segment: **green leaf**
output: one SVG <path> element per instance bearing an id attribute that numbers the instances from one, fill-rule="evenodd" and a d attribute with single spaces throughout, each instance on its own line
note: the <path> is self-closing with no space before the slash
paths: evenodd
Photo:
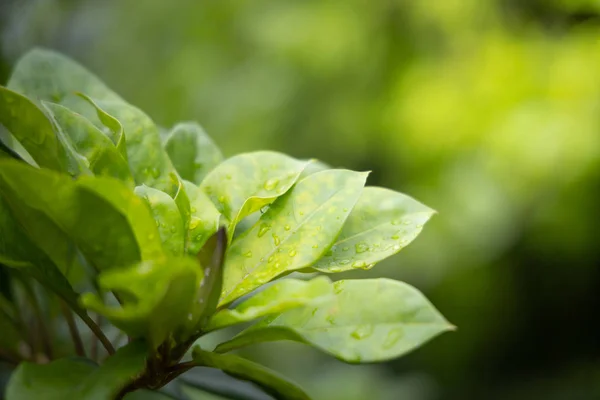
<path id="1" fill-rule="evenodd" d="M 13 90 L 35 99 L 50 101 L 56 103 L 62 103 L 64 99 L 78 91 L 85 93 L 92 97 L 110 100 L 120 100 L 119 96 L 110 90 L 101 80 L 74 61 L 55 52 L 43 49 L 33 49 L 24 55 L 17 63 L 7 86 Z"/>
<path id="2" fill-rule="evenodd" d="M 97 368 L 95 364 L 84 359 L 61 359 L 45 364 L 36 364 L 28 362 L 24 362 L 19 365 L 13 374 L 7 387 L 6 400 L 27 400 L 32 399 L 61 400 L 68 399 L 75 390 L 78 383 L 85 379 Z"/>
<path id="3" fill-rule="evenodd" d="M 67 176 L 36 168 L 11 160 L 0 160 L 0 192 L 9 202 L 13 210 L 21 210 L 15 215 L 33 237 L 35 243 L 41 244 L 56 263 L 63 268 L 60 258 L 52 257 L 57 251 L 45 245 L 55 239 L 48 240 L 46 235 L 57 231 L 56 226 L 73 241 L 90 261 L 100 270 L 135 263 L 141 258 L 136 236 L 132 230 L 141 228 L 129 223 L 141 220 L 143 226 L 149 226 L 143 219 L 149 220 L 154 231 L 146 229 L 141 233 L 144 241 L 151 241 L 149 235 L 154 235 L 156 228 L 149 215 L 145 218 L 128 219 L 129 215 L 141 216 L 144 210 L 148 213 L 142 202 L 127 188 L 121 182 L 107 178 L 89 178 L 76 182 Z M 121 200 L 120 210 L 107 201 L 108 196 Z M 155 248 L 161 249 L 160 241 L 157 246 L 152 246 L 144 251 L 151 251 Z M 122 214 L 121 210 L 129 212 L 131 206 L 136 208 L 129 214 Z M 30 212 L 18 204 L 22 203 L 35 212 Z M 104 191 L 105 197 L 98 196 L 98 191 Z M 48 218 L 37 220 L 40 213 Z"/>
<path id="4" fill-rule="evenodd" d="M 64 398 L 68 399 L 102 400 L 115 398 L 121 391 L 125 387 L 144 371 L 148 352 L 148 348 L 145 343 L 138 341 L 134 341 L 119 349 L 116 353 L 108 358 L 101 366 L 90 373 L 78 386 L 74 395 L 69 397 Z"/>
<path id="5" fill-rule="evenodd" d="M 98 175 L 111 176 L 125 182 L 133 188 L 133 179 L 129 171 L 129 167 L 127 163 L 107 136 L 102 133 L 99 129 L 88 120 L 82 116 L 60 105 L 46 102 L 43 102 L 44 106 L 53 116 L 55 120 L 62 130 L 70 139 L 74 146 L 76 152 L 82 155 L 86 159 L 90 169 L 94 174 Z"/>
<path id="6" fill-rule="evenodd" d="M 193 350 L 193 360 L 200 366 L 205 366 L 219 369 L 232 376 L 239 379 L 253 382 L 258 385 L 264 390 L 278 399 L 285 400 L 310 400 L 310 397 L 297 385 L 287 380 L 275 372 L 261 365 L 234 355 L 221 355 L 204 351 L 197 347 Z"/>
<path id="7" fill-rule="evenodd" d="M 53 127 L 50 121 L 42 111 L 31 101 L 20 94 L 0 86 L 0 123 L 6 127 L 23 146 L 36 162 L 39 166 L 59 171 L 66 169 L 67 162 L 67 158 L 63 148 L 56 137 Z"/>
<path id="8" fill-rule="evenodd" d="M 344 170 L 329 170 L 312 174 L 298 183 L 287 193 L 275 201 L 252 228 L 236 239 L 228 250 L 225 269 L 224 286 L 220 304 L 226 304 L 268 282 L 283 273 L 308 267 L 317 261 L 329 248 L 339 234 L 346 219 L 359 197 L 368 174 Z"/>
<path id="9" fill-rule="evenodd" d="M 162 145 L 158 130 L 153 121 L 141 110 L 123 101 L 112 101 L 102 100 L 89 95 L 89 98 L 98 109 L 119 121 L 124 132 L 127 144 L 127 157 L 135 182 L 139 185 L 143 184 L 163 191 L 172 196 L 176 194 L 178 187 L 173 181 L 171 177 L 176 171 Z"/>
<path id="10" fill-rule="evenodd" d="M 146 202 L 151 211 L 157 227 L 161 240 L 166 251 L 173 256 L 179 256 L 183 254 L 184 248 L 184 225 L 180 211 L 175 201 L 167 194 L 157 189 L 143 185 L 135 188 L 135 193 Z"/>
<path id="11" fill-rule="evenodd" d="M 197 257 L 204 270 L 205 279 L 202 283 L 200 290 L 200 296 L 198 301 L 202 305 L 200 323 L 203 329 L 206 323 L 217 307 L 222 288 L 223 278 L 223 270 L 224 258 L 227 245 L 227 234 L 225 228 L 221 228 L 210 238 L 206 242 L 198 254 Z"/>
<path id="12" fill-rule="evenodd" d="M 226 160 L 209 173 L 200 186 L 213 202 L 218 210 L 229 222 L 228 230 L 229 240 L 233 237 L 235 226 L 241 219 L 257 211 L 288 191 L 297 180 L 307 163 L 300 161 L 279 153 L 267 151 L 261 151 L 250 153 L 241 154 Z"/>
<path id="13" fill-rule="evenodd" d="M 134 338 L 145 337 L 153 348 L 158 347 L 170 334 L 177 333 L 197 323 L 199 312 L 192 310 L 200 307 L 196 301 L 202 278 L 202 270 L 192 258 L 169 258 L 158 261 L 141 263 L 125 269 L 111 270 L 101 273 L 98 278 L 98 284 L 102 290 L 115 292 L 122 296 L 123 305 L 113 307 L 105 304 L 100 296 L 92 293 L 86 293 L 80 297 L 83 306 L 104 316 L 116 326 Z"/>
<path id="14" fill-rule="evenodd" d="M 8 384 L 6 396 L 7 400 L 27 400 L 34 399 L 57 400 L 70 399 L 103 400 L 114 399 L 125 386 L 144 370 L 147 352 L 147 348 L 144 343 L 132 342 L 107 359 L 105 363 L 99 367 L 85 359 L 62 359 L 46 364 L 21 363 L 12 376 Z"/>
<path id="15" fill-rule="evenodd" d="M 210 320 L 207 330 L 213 330 L 240 323 L 249 321 L 272 314 L 277 314 L 290 309 L 308 305 L 309 304 L 318 304 L 330 298 L 332 294 L 331 280 L 325 277 L 318 277 L 309 281 L 293 279 L 284 279 L 255 294 L 232 309 L 224 309 L 217 312 Z"/>
<path id="16" fill-rule="evenodd" d="M 378 262 L 398 252 L 415 239 L 435 211 L 403 194 L 379 187 L 366 187 L 347 220 L 338 239 L 327 254 L 311 267 L 320 271 L 330 273 L 339 272 L 357 268 L 368 269 Z"/>
<path id="17" fill-rule="evenodd" d="M 220 224 L 221 215 L 205 193 L 196 185 L 188 181 L 183 181 L 184 187 L 190 202 L 190 221 L 187 234 L 187 252 L 192 255 L 196 255 L 210 236 L 216 232 Z"/>
<path id="18" fill-rule="evenodd" d="M 295 309 L 269 317 L 244 331 L 231 340 L 218 346 L 216 352 L 225 352 L 254 343 L 278 340 L 294 340 L 304 342 L 322 350 L 344 361 L 352 363 L 385 361 L 405 354 L 445 331 L 454 329 L 419 291 L 407 284 L 387 279 L 371 279 L 367 280 L 347 280 L 334 283 L 335 299 L 320 306 Z"/>
<path id="19" fill-rule="evenodd" d="M 173 164 L 181 177 L 186 180 L 200 184 L 206 175 L 223 160 L 222 153 L 212 140 L 198 124 L 193 122 L 184 122 L 176 125 L 171 131 L 164 145 L 167 152 Z"/>

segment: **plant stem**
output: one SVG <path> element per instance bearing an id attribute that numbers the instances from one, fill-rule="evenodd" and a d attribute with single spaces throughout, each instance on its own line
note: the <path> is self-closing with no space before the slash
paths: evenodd
<path id="1" fill-rule="evenodd" d="M 90 329 L 94 334 L 100 341 L 107 352 L 111 355 L 115 353 L 115 350 L 112 344 L 108 339 L 100 328 L 85 312 L 81 313 L 78 313 L 79 316 Z"/>
<path id="2" fill-rule="evenodd" d="M 98 357 L 98 338 L 94 336 L 92 336 L 90 346 L 90 358 L 95 361 L 97 361 Z M 102 318 L 100 314 L 97 314 L 96 317 L 95 323 L 100 327 L 101 323 Z"/>
<path id="3" fill-rule="evenodd" d="M 69 330 L 70 334 L 72 338 L 76 354 L 81 357 L 85 357 L 85 352 L 82 340 L 75 322 L 72 312 L 62 300 L 59 300 L 60 307 L 63 314 L 66 320 Z"/>
<path id="4" fill-rule="evenodd" d="M 22 281 L 26 293 L 29 298 L 31 305 L 33 309 L 36 321 L 39 328 L 39 334 L 44 351 L 45 355 L 51 360 L 53 357 L 51 342 L 50 332 L 47 327 L 44 320 L 42 311 L 38 300 L 33 287 L 24 278 Z"/>

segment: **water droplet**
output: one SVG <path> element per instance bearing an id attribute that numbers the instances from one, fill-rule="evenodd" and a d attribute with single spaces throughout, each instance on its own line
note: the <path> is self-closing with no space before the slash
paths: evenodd
<path id="1" fill-rule="evenodd" d="M 322 230 L 322 226 L 319 225 L 316 227 L 317 231 L 321 231 Z"/>
<path id="2" fill-rule="evenodd" d="M 269 179 L 265 182 L 264 187 L 265 190 L 273 190 L 278 184 L 280 179 L 272 178 L 270 179 Z"/>
<path id="3" fill-rule="evenodd" d="M 313 317 L 316 313 L 317 313 L 318 309 L 319 308 L 314 308 L 311 313 Z"/>
<path id="4" fill-rule="evenodd" d="M 190 212 L 192 213 L 196 213 L 196 211 L 197 211 L 195 207 L 191 207 Z"/>
<path id="5" fill-rule="evenodd" d="M 226 174 L 226 179 L 231 180 L 232 178 L 233 177 L 229 174 Z"/>
<path id="6" fill-rule="evenodd" d="M 400 250 L 401 248 L 402 247 L 398 245 L 394 245 L 396 246 L 393 246 L 392 250 L 396 252 Z"/>
<path id="7" fill-rule="evenodd" d="M 278 236 L 275 234 L 273 234 L 272 237 L 273 237 L 274 245 L 277 246 L 280 244 L 280 240 Z"/>
<path id="8" fill-rule="evenodd" d="M 258 233 L 258 237 L 262 237 L 265 233 L 271 229 L 271 226 L 266 224 L 262 224 L 260 228 Z"/>
<path id="9" fill-rule="evenodd" d="M 394 235 L 390 237 L 392 238 L 390 239 L 397 240 L 400 238 L 399 235 Z"/>
<path id="10" fill-rule="evenodd" d="M 252 251 L 248 250 L 247 252 L 243 253 L 244 256 L 248 258 L 252 257 Z"/>
<path id="11" fill-rule="evenodd" d="M 268 260 L 269 263 L 273 261 L 275 257 L 273 255 L 269 257 Z"/>
<path id="12" fill-rule="evenodd" d="M 226 196 L 221 195 L 223 196 L 219 196 L 218 200 L 220 203 L 224 203 L 226 198 L 224 197 Z"/>
<path id="13" fill-rule="evenodd" d="M 352 263 L 352 267 L 355 268 L 361 268 L 361 269 L 366 267 L 367 266 L 366 262 L 362 261 L 356 261 Z"/>
<path id="14" fill-rule="evenodd" d="M 346 259 L 343 259 L 338 262 L 342 265 L 346 265 L 350 263 L 350 260 Z"/>
<path id="15" fill-rule="evenodd" d="M 261 207 L 260 210 L 261 214 L 263 214 L 269 209 L 269 205 L 265 205 Z"/>
<path id="16" fill-rule="evenodd" d="M 402 223 L 405 225 L 410 225 L 411 223 L 411 221 L 410 220 L 406 220 Z"/>
<path id="17" fill-rule="evenodd" d="M 404 331 L 400 328 L 395 328 L 397 329 L 392 329 L 388 334 L 382 345 L 384 349 L 388 349 L 394 346 L 404 335 Z"/>
<path id="18" fill-rule="evenodd" d="M 173 226 L 170 228 L 171 233 L 175 233 L 177 229 L 175 228 L 177 227 Z"/>
<path id="19" fill-rule="evenodd" d="M 348 251 L 349 249 L 349 247 L 343 247 L 342 250 L 344 251 Z"/>
<path id="20" fill-rule="evenodd" d="M 156 226 L 159 227 L 160 227 L 160 221 L 156 221 Z"/>
<path id="21" fill-rule="evenodd" d="M 312 248 L 316 248 L 315 249 L 319 247 L 319 245 L 318 244 L 314 244 L 312 247 Z"/>
<path id="22" fill-rule="evenodd" d="M 332 256 L 333 254 L 332 250 L 330 250 L 326 252 L 325 256 L 328 257 Z"/>
<path id="23" fill-rule="evenodd" d="M 297 253 L 297 251 L 296 250 L 292 250 L 289 252 L 289 256 L 294 257 Z"/>
<path id="24" fill-rule="evenodd" d="M 345 212 L 348 212 L 348 208 L 343 208 L 344 213 Z"/>
<path id="25" fill-rule="evenodd" d="M 303 216 L 304 214 L 303 210 L 302 212 L 301 210 L 299 213 L 300 216 Z"/>
<path id="26" fill-rule="evenodd" d="M 355 244 L 355 249 L 356 253 L 363 253 L 368 251 L 369 249 L 369 247 L 367 243 L 365 242 L 360 242 Z"/>
<path id="27" fill-rule="evenodd" d="M 364 325 L 359 325 L 351 334 L 352 337 L 358 340 L 364 339 L 368 337 L 373 333 L 374 329 L 373 325 L 369 324 L 362 324 Z"/>
<path id="28" fill-rule="evenodd" d="M 343 289 L 344 283 L 341 281 L 337 281 L 333 283 L 334 293 L 336 294 L 340 294 Z"/>
<path id="29" fill-rule="evenodd" d="M 393 225 L 399 225 L 403 222 L 400 220 L 394 220 L 390 223 Z"/>
<path id="30" fill-rule="evenodd" d="M 290 225 L 285 225 L 284 228 L 287 232 L 288 231 L 291 229 Z"/>
<path id="31" fill-rule="evenodd" d="M 419 224 L 417 225 L 416 226 L 417 229 L 422 229 L 423 227 L 423 225 L 421 224 Z"/>
<path id="32" fill-rule="evenodd" d="M 195 218 L 191 218 L 191 220 L 189 226 L 189 230 L 193 230 L 199 225 L 200 221 L 199 219 Z"/>
<path id="33" fill-rule="evenodd" d="M 158 178 L 160 175 L 160 171 L 155 167 L 154 167 L 150 169 L 150 174 L 153 176 L 151 177 Z"/>
<path id="34" fill-rule="evenodd" d="M 335 321 L 335 319 L 333 315 L 329 315 L 326 317 L 326 321 L 332 325 L 334 325 Z"/>

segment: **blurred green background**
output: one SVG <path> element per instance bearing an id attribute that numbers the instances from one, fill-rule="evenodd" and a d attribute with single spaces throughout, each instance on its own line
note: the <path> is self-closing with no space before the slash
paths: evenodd
<path id="1" fill-rule="evenodd" d="M 54 48 L 80 61 L 122 95 L 167 128 L 180 120 L 198 120 L 228 155 L 259 149 L 281 150 L 299 158 L 316 157 L 332 165 L 372 171 L 369 182 L 408 193 L 440 212 L 412 246 L 369 272 L 351 273 L 350 277 L 387 276 L 409 282 L 421 289 L 459 330 L 443 336 L 405 358 L 381 365 L 347 366 L 299 344 L 256 346 L 248 354 L 302 383 L 317 400 L 600 399 L 600 0 L 398 0 L 210 1 L 124 0 L 52 1 L 0 0 L 0 78 L 4 83 L 17 57 L 35 45 Z"/>

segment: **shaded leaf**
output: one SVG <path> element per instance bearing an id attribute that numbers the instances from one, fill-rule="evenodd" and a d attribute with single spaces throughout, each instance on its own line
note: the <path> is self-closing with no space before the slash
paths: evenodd
<path id="1" fill-rule="evenodd" d="M 188 181 L 183 181 L 184 186 L 190 203 L 190 221 L 187 234 L 187 252 L 192 255 L 196 255 L 209 237 L 217 231 L 220 223 L 221 215 L 205 193 L 196 185 Z"/>
<path id="2" fill-rule="evenodd" d="M 19 365 L 12 376 L 7 387 L 6 400 L 28 400 L 33 399 L 62 400 L 74 397 L 68 397 L 75 391 L 74 387 L 88 376 L 97 368 L 96 365 L 84 359 L 60 359 L 47 364 L 36 364 L 28 362 L 24 362 Z"/>
<path id="3" fill-rule="evenodd" d="M 135 188 L 135 193 L 146 202 L 151 211 L 157 227 L 161 240 L 166 251 L 173 256 L 179 256 L 183 254 L 184 246 L 184 225 L 180 211 L 175 201 L 167 194 L 157 189 L 143 185 Z"/>
<path id="4" fill-rule="evenodd" d="M 258 385 L 264 390 L 278 399 L 285 400 L 309 400 L 310 398 L 300 387 L 284 378 L 275 372 L 261 365 L 234 355 L 222 355 L 204 351 L 197 347 L 193 350 L 193 360 L 200 366 L 205 366 L 219 369 L 230 375 L 240 379 L 250 381 Z"/>
<path id="5" fill-rule="evenodd" d="M 257 385 L 249 381 L 237 379 L 218 369 L 206 367 L 195 367 L 178 378 L 175 382 L 178 386 L 178 392 L 182 393 L 181 397 L 187 400 L 274 400 L 274 397 L 268 394 Z"/>
<path id="6" fill-rule="evenodd" d="M 252 228 L 236 239 L 228 250 L 226 262 L 223 292 L 221 298 L 221 304 L 226 304 L 268 282 L 283 273 L 304 268 L 314 263 L 327 251 L 338 235 L 350 211 L 360 196 L 367 174 L 344 170 L 330 170 L 312 174 L 298 183 L 287 193 L 275 201 Z"/>
<path id="7" fill-rule="evenodd" d="M 354 363 L 384 361 L 401 356 L 416 348 L 445 331 L 454 329 L 419 291 L 404 283 L 387 279 L 370 279 L 368 280 L 347 280 L 334 283 L 335 299 L 319 306 L 295 309 L 269 317 L 244 331 L 230 341 L 220 344 L 215 351 L 225 352 L 254 343 L 278 340 L 294 340 L 304 342 L 322 350 L 344 361 Z"/>
<path id="8" fill-rule="evenodd" d="M 336 242 L 327 254 L 311 267 L 320 271 L 329 273 L 345 271 L 356 268 L 369 269 L 376 263 L 398 252 L 415 239 L 435 211 L 403 194 L 379 187 L 366 187 L 356 205 L 350 214 Z"/>
<path id="9" fill-rule="evenodd" d="M 129 185 L 133 187 L 133 179 L 129 171 L 129 167 L 127 163 L 107 136 L 88 120 L 82 116 L 60 105 L 51 103 L 43 102 L 44 106 L 51 112 L 55 120 L 62 130 L 70 139 L 73 144 L 75 151 L 80 154 L 86 159 L 90 169 L 94 174 L 114 177 L 125 182 Z"/>
<path id="10" fill-rule="evenodd" d="M 222 153 L 212 140 L 198 124 L 193 122 L 184 122 L 176 125 L 169 134 L 164 145 L 167 152 L 172 162 L 180 176 L 184 179 L 195 183 L 200 184 L 206 175 L 223 160 Z"/>
<path id="11" fill-rule="evenodd" d="M 101 297 L 92 293 L 86 293 L 81 296 L 81 302 L 83 306 L 104 316 L 113 324 L 134 338 L 145 337 L 153 348 L 157 347 L 172 333 L 176 333 L 196 323 L 193 316 L 199 314 L 193 310 L 199 307 L 196 301 L 202 277 L 202 271 L 192 258 L 170 258 L 159 261 L 149 261 L 135 265 L 125 269 L 111 270 L 101 273 L 98 278 L 99 287 L 105 291 L 112 291 L 121 295 L 124 303 L 120 306 L 111 306 L 104 303 Z"/>
<path id="12" fill-rule="evenodd" d="M 223 226 L 212 236 L 207 241 L 199 252 L 197 257 L 204 270 L 204 279 L 200 291 L 199 303 L 203 306 L 201 314 L 200 322 L 203 328 L 208 319 L 214 312 L 217 307 L 222 288 L 223 278 L 223 270 L 224 258 L 227 246 L 227 235 L 226 230 Z"/>
<path id="13" fill-rule="evenodd" d="M 15 215 L 33 237 L 34 242 L 44 245 L 44 249 L 60 267 L 60 258 L 53 257 L 57 250 L 48 245 L 47 234 L 57 232 L 57 227 L 75 243 L 89 260 L 99 269 L 105 269 L 137 262 L 141 259 L 137 240 L 132 228 L 141 229 L 131 224 L 128 218 L 133 215 L 140 218 L 134 218 L 134 223 L 141 219 L 142 225 L 147 225 L 147 219 L 154 230 L 147 229 L 141 233 L 146 243 L 157 229 L 149 216 L 143 217 L 143 212 L 148 213 L 141 201 L 127 188 L 121 182 L 107 178 L 88 178 L 75 182 L 67 176 L 54 173 L 50 171 L 37 169 L 12 160 L 0 160 L 0 192 L 9 202 L 13 211 L 20 210 Z M 106 201 L 109 197 L 118 198 L 122 201 L 119 206 L 129 213 L 131 206 L 135 208 L 132 213 L 124 214 L 110 202 Z M 161 249 L 160 241 L 157 246 L 151 246 L 144 251 L 158 252 L 155 248 Z M 100 190 L 107 196 L 102 197 L 98 196 Z M 41 213 L 48 218 L 37 219 Z M 20 203 L 30 208 L 33 212 L 19 205 Z M 64 251 L 64 243 L 58 250 Z M 51 242 L 57 241 L 53 238 Z"/>
<path id="14" fill-rule="evenodd" d="M 309 304 L 318 304 L 332 296 L 332 290 L 331 281 L 325 277 L 318 277 L 309 281 L 305 281 L 296 279 L 285 279 L 276 282 L 272 285 L 259 292 L 231 309 L 224 309 L 219 311 L 211 317 L 207 330 L 212 330 L 252 320 L 269 315 L 281 313 L 289 309 L 305 306 Z"/>
<path id="15" fill-rule="evenodd" d="M 241 154 L 228 159 L 219 165 L 208 174 L 200 186 L 203 191 L 207 194 L 220 213 L 224 215 L 229 222 L 228 230 L 229 240 L 233 237 L 235 226 L 242 218 L 255 212 L 289 190 L 299 177 L 307 162 L 300 161 L 279 153 L 267 151 Z"/>
<path id="16" fill-rule="evenodd" d="M 132 342 L 107 359 L 105 363 L 99 367 L 86 359 L 62 359 L 46 364 L 21 363 L 12 376 L 8 384 L 6 396 L 7 400 L 27 400 L 34 399 L 57 400 L 71 399 L 102 400 L 112 399 L 129 383 L 144 370 L 147 351 L 145 344 L 138 342 Z"/>
<path id="17" fill-rule="evenodd" d="M 0 86 L 0 123 L 6 127 L 23 146 L 36 162 L 40 166 L 54 170 L 59 171 L 65 170 L 67 166 L 67 157 L 63 149 L 56 136 L 51 123 L 42 110 L 37 107 L 33 102 L 20 94 Z"/>

